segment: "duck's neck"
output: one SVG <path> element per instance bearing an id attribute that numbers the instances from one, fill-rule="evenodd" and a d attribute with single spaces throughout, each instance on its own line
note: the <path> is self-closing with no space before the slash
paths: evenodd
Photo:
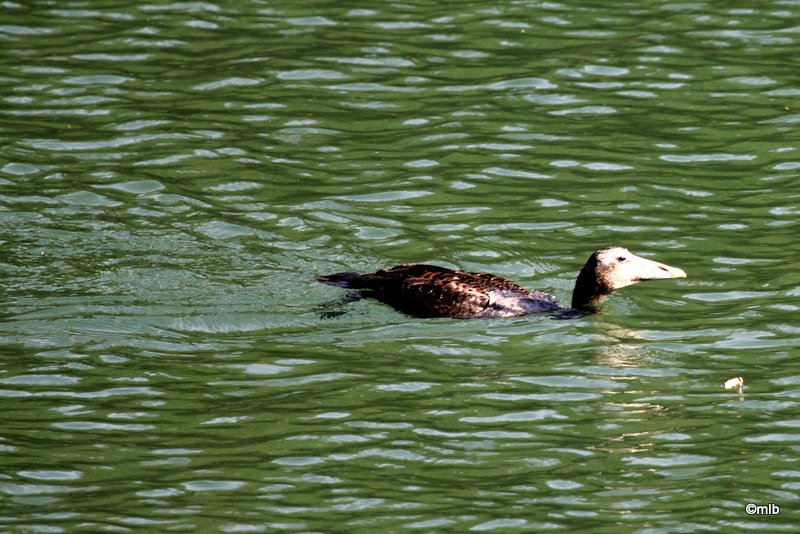
<path id="1" fill-rule="evenodd" d="M 596 273 L 597 265 L 597 261 L 594 255 L 593 255 L 578 275 L 572 297 L 571 307 L 574 309 L 579 309 L 591 306 L 603 302 L 612 291 L 612 290 L 599 281 Z"/>

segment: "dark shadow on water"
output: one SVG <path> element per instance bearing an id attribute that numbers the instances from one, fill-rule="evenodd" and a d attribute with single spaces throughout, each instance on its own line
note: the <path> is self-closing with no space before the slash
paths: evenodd
<path id="1" fill-rule="evenodd" d="M 564 310 L 559 310 L 550 314 L 550 318 L 557 320 L 579 319 L 591 314 L 586 311 L 578 309 L 562 309 Z"/>
<path id="2" fill-rule="evenodd" d="M 349 291 L 341 298 L 323 303 L 312 310 L 322 319 L 332 319 L 346 314 L 349 310 L 345 309 L 346 306 L 354 302 L 360 301 L 364 298 L 359 291 Z"/>

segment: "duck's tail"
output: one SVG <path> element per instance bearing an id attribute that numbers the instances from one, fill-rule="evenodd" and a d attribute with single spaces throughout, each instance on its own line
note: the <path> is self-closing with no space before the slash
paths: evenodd
<path id="1" fill-rule="evenodd" d="M 358 289 L 363 288 L 363 277 L 361 274 L 354 272 L 342 272 L 318 277 L 318 282 L 334 286 L 351 289 Z"/>

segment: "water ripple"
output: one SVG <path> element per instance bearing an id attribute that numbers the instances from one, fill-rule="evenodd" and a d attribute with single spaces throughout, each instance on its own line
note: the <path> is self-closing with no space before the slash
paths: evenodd
<path id="1" fill-rule="evenodd" d="M 10 530 L 63 531 L 102 526 L 171 530 L 365 530 L 585 530 L 622 521 L 629 530 L 796 529 L 792 505 L 800 496 L 796 459 L 800 379 L 793 359 L 797 343 L 797 156 L 792 129 L 800 118 L 792 103 L 798 95 L 792 51 L 798 32 L 793 2 L 769 2 L 731 8 L 688 3 L 607 5 L 390 3 L 350 9 L 336 5 L 188 2 L 129 5 L 43 5 L 6 2 L 3 110 L 0 176 L 3 319 L 0 323 L 4 524 Z M 315 283 L 316 276 L 342 270 L 368 270 L 416 261 L 497 273 L 528 287 L 545 287 L 566 303 L 581 267 L 594 249 L 614 242 L 687 270 L 689 279 L 646 283 L 616 292 L 598 314 L 568 321 L 536 316 L 504 321 L 418 320 L 369 300 L 345 303 L 346 291 Z M 780 503 L 781 515 L 748 519 L 744 503 Z M 743 376 L 743 391 L 723 389 L 726 379 Z"/>

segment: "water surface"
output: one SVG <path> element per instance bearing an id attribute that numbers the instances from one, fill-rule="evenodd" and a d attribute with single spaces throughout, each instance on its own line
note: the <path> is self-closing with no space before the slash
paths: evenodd
<path id="1" fill-rule="evenodd" d="M 795 269 L 798 203 L 797 100 L 798 4 L 794 1 L 713 3 L 384 3 L 356 9 L 332 3 L 202 2 L 124 6 L 100 1 L 60 6 L 45 2 L 3 4 L 0 145 L 1 344 L 0 525 L 9 531 L 429 532 L 798 530 L 800 376 L 796 356 L 798 278 Z M 611 296 L 601 314 L 570 321 L 532 316 L 504 321 L 409 318 L 371 300 L 352 303 L 343 315 L 325 320 L 319 306 L 342 297 L 342 290 L 313 283 L 318 274 L 422 262 L 492 272 L 568 301 L 577 271 L 593 250 L 613 243 L 686 270 L 689 278 L 640 284 Z M 775 505 L 780 513 L 748 515 L 746 504 Z M 721 387 L 735 375 L 745 378 L 743 393 Z"/>

